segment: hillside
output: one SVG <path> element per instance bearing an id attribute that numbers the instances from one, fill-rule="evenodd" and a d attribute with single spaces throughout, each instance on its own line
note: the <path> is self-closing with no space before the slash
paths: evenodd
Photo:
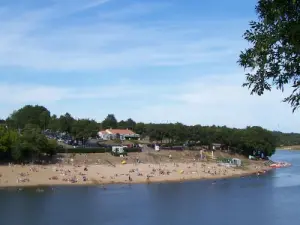
<path id="1" fill-rule="evenodd" d="M 278 147 L 291 146 L 299 146 L 295 148 L 299 148 L 300 146 L 300 134 L 298 133 L 283 133 L 278 131 L 274 131 L 273 134 L 276 138 L 277 145 Z"/>

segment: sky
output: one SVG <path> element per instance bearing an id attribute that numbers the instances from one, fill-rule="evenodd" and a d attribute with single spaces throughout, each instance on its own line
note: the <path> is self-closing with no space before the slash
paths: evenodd
<path id="1" fill-rule="evenodd" d="M 239 53 L 249 45 L 241 36 L 249 26 L 249 21 L 257 18 L 255 11 L 256 0 L 230 0 L 224 1 L 194 0 L 44 0 L 0 0 L 0 118 L 5 118 L 14 110 L 28 104 L 37 104 L 45 106 L 54 114 L 60 115 L 68 112 L 76 118 L 88 118 L 100 121 L 113 112 L 118 120 L 132 118 L 136 121 L 160 123 L 179 122 L 189 125 L 199 124 L 204 125 L 216 125 L 242 128 L 248 126 L 261 126 L 271 130 L 280 130 L 286 132 L 299 132 L 300 122 L 297 111 L 293 114 L 290 106 L 281 100 L 289 94 L 289 87 L 283 93 L 274 89 L 262 96 L 251 95 L 248 89 L 241 86 L 245 79 L 245 71 L 237 65 Z"/>

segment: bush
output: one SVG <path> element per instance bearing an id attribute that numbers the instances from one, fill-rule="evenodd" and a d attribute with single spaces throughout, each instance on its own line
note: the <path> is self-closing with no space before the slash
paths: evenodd
<path id="1" fill-rule="evenodd" d="M 199 147 L 203 146 L 203 143 L 188 143 L 187 146 L 190 147 Z"/>
<path id="2" fill-rule="evenodd" d="M 142 149 L 140 148 L 125 148 L 124 150 L 129 153 L 130 152 L 142 152 Z"/>
<path id="3" fill-rule="evenodd" d="M 172 147 L 170 148 L 175 147 L 179 147 L 183 146 L 183 143 L 164 143 L 166 144 L 162 144 L 161 147 Z"/>
<path id="4" fill-rule="evenodd" d="M 162 150 L 172 150 L 181 151 L 185 149 L 181 146 L 177 146 L 167 147 L 163 147 L 163 146 L 159 148 Z"/>
<path id="5" fill-rule="evenodd" d="M 56 152 L 61 153 L 101 153 L 110 152 L 110 149 L 106 148 L 71 148 L 67 149 L 60 149 Z"/>

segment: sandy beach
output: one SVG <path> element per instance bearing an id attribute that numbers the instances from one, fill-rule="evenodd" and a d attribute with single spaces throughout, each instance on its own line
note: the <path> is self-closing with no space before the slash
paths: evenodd
<path id="1" fill-rule="evenodd" d="M 0 187 L 12 187 L 50 185 L 86 185 L 101 184 L 124 183 L 139 183 L 166 182 L 202 179 L 215 179 L 232 177 L 236 176 L 238 177 L 257 173 L 261 173 L 271 169 L 260 162 L 253 162 L 242 168 L 229 167 L 213 162 L 206 161 L 200 162 L 187 157 L 182 160 L 171 159 L 165 160 L 160 160 L 160 162 L 148 162 L 152 160 L 143 160 L 146 162 L 138 162 L 133 159 L 133 155 L 127 160 L 125 165 L 121 163 L 124 159 L 117 157 L 111 158 L 115 161 L 113 163 L 105 159 L 108 163 L 104 164 L 102 159 L 98 159 L 90 162 L 87 156 L 79 156 L 78 158 L 74 157 L 55 164 L 45 165 L 16 165 L 10 164 L 0 166 Z"/>

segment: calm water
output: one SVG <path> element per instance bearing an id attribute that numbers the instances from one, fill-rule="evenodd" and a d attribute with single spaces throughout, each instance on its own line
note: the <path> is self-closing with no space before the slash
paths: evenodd
<path id="1" fill-rule="evenodd" d="M 27 189 L 21 192 L 0 190 L 0 225 L 120 225 L 186 225 L 191 224 L 236 225 L 270 225 L 299 225 L 300 207 L 300 152 L 278 151 L 273 158 L 277 160 L 285 160 L 293 163 L 293 167 L 276 170 L 260 178 L 255 177 L 221 180 L 214 184 L 210 181 L 203 181 L 182 183 L 160 184 L 124 186 L 112 185 L 105 190 L 95 187 L 58 187 L 53 191 L 49 189 L 42 193 L 38 193 L 31 189 Z"/>

